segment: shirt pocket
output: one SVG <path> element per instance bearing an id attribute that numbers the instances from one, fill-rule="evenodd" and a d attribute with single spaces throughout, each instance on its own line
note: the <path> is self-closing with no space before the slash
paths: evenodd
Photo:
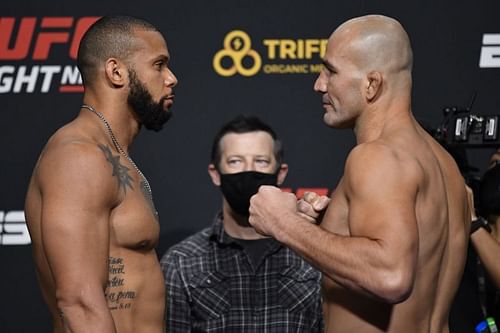
<path id="1" fill-rule="evenodd" d="M 192 277 L 188 283 L 191 294 L 191 300 L 192 314 L 195 318 L 205 320 L 219 318 L 229 310 L 230 306 L 229 293 L 229 289 L 226 283 L 226 277 L 222 274 L 218 272 L 203 272 L 193 277 Z"/>
<path id="2" fill-rule="evenodd" d="M 320 295 L 320 274 L 311 267 L 302 267 L 292 266 L 282 272 L 278 282 L 279 286 L 278 294 L 281 305 L 290 312 L 308 312 L 313 314 L 319 311 L 321 306 Z"/>

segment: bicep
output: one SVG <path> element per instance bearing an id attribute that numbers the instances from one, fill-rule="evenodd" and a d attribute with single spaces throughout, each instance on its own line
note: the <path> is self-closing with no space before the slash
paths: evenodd
<path id="1" fill-rule="evenodd" d="M 43 248 L 58 291 L 93 289 L 102 290 L 107 280 L 107 263 L 109 251 L 109 219 L 112 203 L 113 190 L 112 184 L 103 173 L 106 167 L 98 155 L 95 159 L 91 156 L 84 160 L 67 158 L 60 162 L 45 166 L 41 173 L 42 211 L 41 224 Z"/>
<path id="2" fill-rule="evenodd" d="M 415 258 L 415 249 L 418 243 L 418 233 L 415 209 L 419 173 L 390 154 L 377 152 L 376 156 L 372 156 L 367 160 L 354 159 L 350 163 L 346 172 L 347 180 L 347 194 L 349 202 L 349 226 L 351 235 L 368 238 L 376 241 L 385 249 L 389 255 L 396 256 L 406 255 Z"/>
<path id="3" fill-rule="evenodd" d="M 42 239 L 44 250 L 56 284 L 62 283 L 75 284 L 79 279 L 85 280 L 89 278 L 88 282 L 103 282 L 107 276 L 106 266 L 109 249 L 109 231 L 108 220 L 105 212 L 89 211 L 74 207 L 68 198 L 62 201 L 50 199 L 43 203 L 42 224 Z"/>

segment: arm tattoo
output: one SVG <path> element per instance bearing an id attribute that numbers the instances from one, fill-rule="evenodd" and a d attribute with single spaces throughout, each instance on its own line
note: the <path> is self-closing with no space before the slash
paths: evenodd
<path id="1" fill-rule="evenodd" d="M 120 189 L 121 187 L 126 192 L 127 187 L 133 190 L 132 182 L 133 178 L 129 174 L 129 168 L 128 168 L 120 163 L 120 155 L 113 156 L 111 149 L 107 146 L 100 144 L 99 143 L 98 147 L 102 150 L 106 157 L 107 161 L 109 161 L 113 168 L 113 173 L 112 175 L 117 177 Z"/>

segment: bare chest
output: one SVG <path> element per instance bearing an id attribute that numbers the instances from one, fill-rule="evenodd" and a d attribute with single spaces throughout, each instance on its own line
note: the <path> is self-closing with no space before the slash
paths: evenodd
<path id="1" fill-rule="evenodd" d="M 125 198 L 121 204 L 113 210 L 110 220 L 110 235 L 111 243 L 118 247 L 142 250 L 148 250 L 153 248 L 157 245 L 160 231 L 157 213 L 150 199 L 139 189 L 127 192 Z"/>
<path id="2" fill-rule="evenodd" d="M 348 221 L 349 212 L 348 205 L 348 201 L 346 197 L 345 193 L 342 187 L 342 182 L 340 182 L 339 185 L 332 194 L 330 203 L 325 213 L 321 226 L 325 229 L 336 234 L 346 236 L 350 235 Z"/>

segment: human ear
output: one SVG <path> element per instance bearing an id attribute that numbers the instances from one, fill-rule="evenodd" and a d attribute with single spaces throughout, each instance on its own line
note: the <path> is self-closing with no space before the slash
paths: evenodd
<path id="1" fill-rule="evenodd" d="M 288 165 L 284 163 L 283 164 L 282 163 L 278 172 L 277 179 L 277 184 L 278 186 L 282 184 L 284 181 L 288 172 Z"/>
<path id="2" fill-rule="evenodd" d="M 126 76 L 125 73 L 127 72 L 125 66 L 120 61 L 115 58 L 110 58 L 106 60 L 105 66 L 105 70 L 106 76 L 110 83 L 114 86 L 120 87 L 125 85 Z"/>
<path id="3" fill-rule="evenodd" d="M 208 172 L 211 178 L 214 185 L 219 186 L 221 185 L 220 176 L 220 175 L 214 164 L 209 164 L 208 168 Z"/>
<path id="4" fill-rule="evenodd" d="M 373 72 L 368 73 L 367 78 L 366 97 L 369 102 L 373 101 L 381 94 L 383 85 L 383 77 L 380 72 L 375 71 L 371 71 Z"/>

